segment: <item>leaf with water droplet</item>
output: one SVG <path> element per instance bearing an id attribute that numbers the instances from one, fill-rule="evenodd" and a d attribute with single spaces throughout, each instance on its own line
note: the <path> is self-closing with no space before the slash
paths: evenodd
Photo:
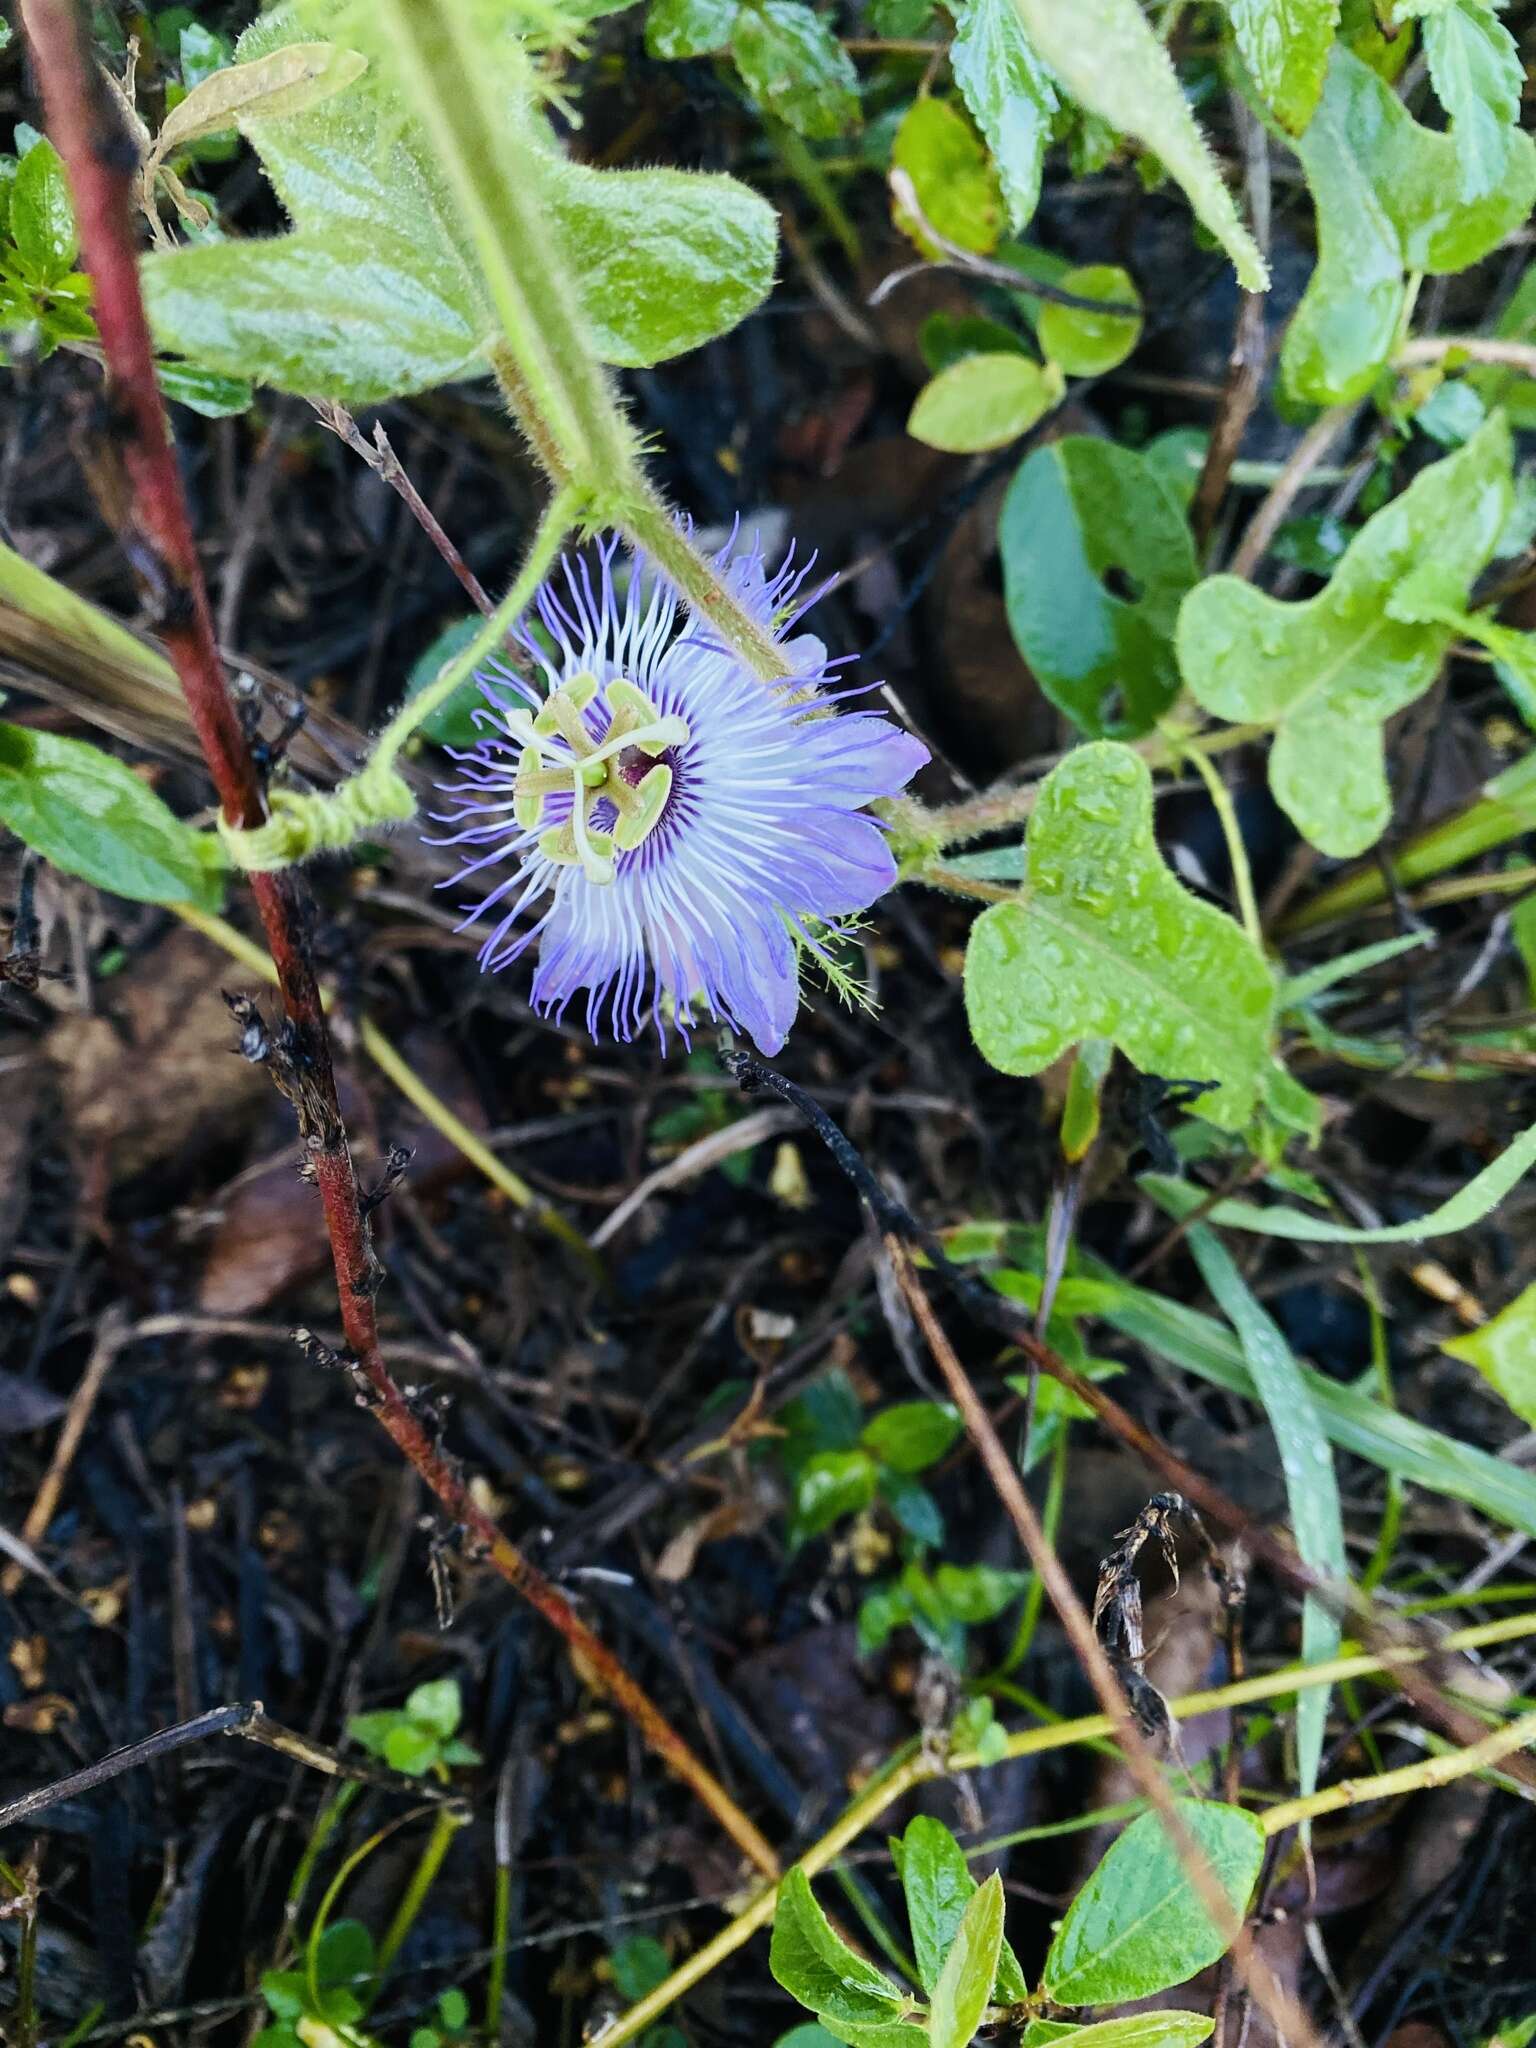
<path id="1" fill-rule="evenodd" d="M 1276 729 L 1268 770 L 1274 796 L 1305 837 L 1326 854 L 1342 858 L 1361 853 L 1377 841 L 1391 814 L 1381 725 L 1430 687 L 1456 628 L 1399 601 L 1403 588 L 1430 584 L 1439 606 L 1464 604 L 1468 588 L 1492 554 L 1511 502 L 1509 430 L 1501 415 L 1494 415 L 1460 450 L 1428 468 L 1357 533 L 1323 592 L 1303 602 L 1280 602 L 1233 575 L 1207 578 L 1192 590 L 1181 606 L 1175 643 L 1184 680 L 1202 708 L 1222 718 Z"/>
<path id="2" fill-rule="evenodd" d="M 1141 1071 L 1210 1085 L 1194 1108 L 1214 1123 L 1240 1128 L 1251 1114 L 1268 1057 L 1274 978 L 1260 952 L 1233 919 L 1187 892 L 1166 866 L 1154 840 L 1151 774 L 1138 754 L 1115 742 L 1098 742 L 1075 749 L 1043 783 L 1027 833 L 1027 881 L 1015 899 L 989 907 L 973 928 L 966 958 L 965 989 L 970 1028 L 982 1054 L 1005 1073 L 1034 1075 L 1086 1037 L 1112 1040 Z"/>
<path id="3" fill-rule="evenodd" d="M 1285 388 L 1294 398 L 1324 405 L 1347 401 L 1368 392 L 1394 345 L 1404 302 L 1406 270 L 1448 275 L 1478 261 L 1524 223 L 1536 198 L 1536 145 L 1515 130 L 1503 130 L 1503 155 L 1481 196 L 1469 201 L 1460 198 L 1460 162 L 1456 140 L 1418 124 L 1388 84 L 1345 48 L 1333 51 L 1321 102 L 1304 135 L 1294 144 L 1316 206 L 1319 260 L 1288 330 L 1280 359 Z"/>

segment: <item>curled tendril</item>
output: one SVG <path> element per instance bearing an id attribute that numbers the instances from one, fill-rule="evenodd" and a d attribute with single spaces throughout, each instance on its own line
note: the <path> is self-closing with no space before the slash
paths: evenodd
<path id="1" fill-rule="evenodd" d="M 299 863 L 321 852 L 345 850 L 372 831 L 408 821 L 416 813 L 416 799 L 408 784 L 390 762 L 375 758 L 329 794 L 308 794 L 282 789 L 269 793 L 269 819 L 259 827 L 243 828 L 218 820 L 219 838 L 232 865 L 246 873 L 274 872 Z"/>

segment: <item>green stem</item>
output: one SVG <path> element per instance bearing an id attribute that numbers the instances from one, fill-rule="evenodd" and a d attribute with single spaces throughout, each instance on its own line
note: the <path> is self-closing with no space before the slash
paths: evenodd
<path id="1" fill-rule="evenodd" d="M 504 2000 L 510 1932 L 512 1872 L 510 1864 L 498 1861 L 494 1875 L 493 1916 L 491 1945 L 492 1951 L 486 1989 L 484 2030 L 488 2043 L 499 2044 L 501 2040 L 501 2018 Z"/>
<path id="2" fill-rule="evenodd" d="M 388 1928 L 378 1947 L 373 1995 L 376 2001 L 395 1959 L 417 1918 L 454 1837 L 467 1820 L 467 1813 L 447 1806 L 438 1809 L 432 1830 Z"/>
<path id="3" fill-rule="evenodd" d="M 1263 951 L 1262 925 L 1245 846 L 1230 793 L 1202 748 L 1185 743 L 1181 749 L 1204 783 L 1224 835 L 1243 927 L 1257 950 Z"/>

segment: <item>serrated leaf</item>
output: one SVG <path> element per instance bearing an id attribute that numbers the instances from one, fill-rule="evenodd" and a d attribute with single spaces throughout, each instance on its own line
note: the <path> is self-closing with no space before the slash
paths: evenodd
<path id="1" fill-rule="evenodd" d="M 929 1815 L 917 1815 L 909 1823 L 899 1843 L 899 1869 L 910 1926 L 919 1982 L 924 1992 L 933 1993 L 966 1910 L 979 1887 L 951 1830 Z M 1026 1986 L 1007 1942 L 1001 1944 L 990 1993 L 1000 2003 L 1013 2003 L 1025 1996 Z"/>
<path id="2" fill-rule="evenodd" d="M 1251 1114 L 1267 1059 L 1275 988 L 1263 957 L 1234 920 L 1185 891 L 1162 860 L 1153 833 L 1151 772 L 1131 749 L 1108 741 L 1079 747 L 1046 778 L 1028 826 L 1026 880 L 1015 900 L 990 906 L 973 926 L 964 971 L 970 1029 L 983 1056 L 1006 1073 L 1037 1074 L 1075 1043 L 1093 1037 L 1112 1040 L 1143 1072 L 1210 1084 L 1196 1110 L 1214 1122 L 1239 1129 Z"/>
<path id="3" fill-rule="evenodd" d="M 932 1992 L 928 2026 L 929 2048 L 969 2048 L 989 2002 L 1002 1945 L 1005 1911 L 1005 1901 L 1000 1877 L 995 1872 L 972 1894 Z"/>
<path id="4" fill-rule="evenodd" d="M 813 1894 L 805 1872 L 797 1865 L 780 1882 L 770 1946 L 770 1972 L 783 1989 L 820 2017 L 857 2026 L 881 2025 L 899 2019 L 910 2003 L 888 1978 L 853 1952 L 832 1929 Z"/>
<path id="5" fill-rule="evenodd" d="M 155 140 L 150 162 L 155 163 L 198 137 L 231 127 L 239 116 L 278 118 L 300 112 L 347 86 L 367 68 L 367 59 L 359 52 L 323 43 L 292 43 L 263 57 L 229 66 L 196 84 L 168 114 Z"/>
<path id="6" fill-rule="evenodd" d="M 1179 677 L 1172 644 L 1179 606 L 1200 572 L 1185 514 L 1160 474 L 1135 452 L 1098 437 L 1069 436 L 1033 451 L 1021 465 L 1004 501 L 998 527 L 1008 619 L 1015 640 L 1046 696 L 1089 737 L 1136 736 L 1150 730 L 1178 695 Z"/>
<path id="7" fill-rule="evenodd" d="M 223 867 L 216 840 L 191 829 L 122 761 L 82 741 L 13 724 L 0 724 L 0 823 L 55 867 L 119 896 L 154 903 L 188 902 L 213 910 L 223 901 Z"/>
<path id="8" fill-rule="evenodd" d="M 819 139 L 835 138 L 856 124 L 859 110 L 857 72 L 827 21 L 798 0 L 743 0 L 731 37 L 732 54 L 742 78 L 761 107 L 804 136 Z"/>
<path id="9" fill-rule="evenodd" d="M 1268 287 L 1267 266 L 1244 225 L 1189 107 L 1174 67 L 1138 0 L 1015 0 L 1026 36 L 1035 51 L 1079 105 L 1150 149 L 1184 190 L 1198 217 L 1232 259 L 1240 282 L 1251 291 Z"/>
<path id="10" fill-rule="evenodd" d="M 1146 1812 L 1114 1842 L 1072 1903 L 1053 1941 L 1042 1974 L 1042 1989 L 1053 2002 L 1068 2005 L 1116 2004 L 1143 1997 L 1186 1981 L 1225 1953 L 1226 1941 L 1191 1883 L 1158 1814 Z M 1265 1838 L 1257 1818 L 1242 1809 L 1213 1801 L 1177 1800 L 1180 1819 L 1205 1856 L 1237 1915 L 1245 1910 L 1263 1862 Z"/>
<path id="11" fill-rule="evenodd" d="M 725 48 L 729 43 L 738 12 L 739 0 L 653 0 L 646 17 L 645 41 L 648 54 L 662 61 L 674 61 L 702 55 Z"/>
<path id="12" fill-rule="evenodd" d="M 1381 725 L 1430 686 L 1455 629 L 1442 623 L 1401 617 L 1394 602 L 1409 579 L 1431 576 L 1436 600 L 1459 602 L 1491 554 L 1510 505 L 1510 439 L 1503 418 L 1496 415 L 1464 447 L 1424 471 L 1356 534 L 1325 590 L 1300 603 L 1277 600 L 1232 576 L 1208 577 L 1186 597 L 1179 615 L 1176 650 L 1185 681 L 1201 706 L 1219 717 L 1275 727 L 1268 774 L 1276 800 L 1310 842 L 1335 858 L 1361 853 L 1378 839 L 1391 814 Z"/>
<path id="13" fill-rule="evenodd" d="M 962 1425 L 958 1412 L 950 1405 L 931 1400 L 897 1404 L 882 1411 L 863 1428 L 861 1442 L 883 1463 L 900 1473 L 913 1474 L 924 1470 L 946 1454 L 961 1433 Z"/>
<path id="14" fill-rule="evenodd" d="M 1143 327 L 1139 311 L 1129 316 L 1111 312 L 1097 313 L 1047 300 L 1041 306 L 1036 327 L 1041 347 L 1048 357 L 1073 376 L 1099 376 L 1126 360 L 1137 345 Z M 1112 305 L 1119 304 L 1140 307 L 1140 297 L 1127 271 L 1113 265 L 1091 265 L 1069 271 L 1060 281 L 1063 288 L 1081 297 Z"/>
<path id="15" fill-rule="evenodd" d="M 949 56 L 956 84 L 995 161 L 1011 228 L 1020 232 L 1033 216 L 1039 200 L 1044 157 L 1059 101 L 1052 79 L 1029 42 L 1013 0 L 963 0 Z"/>
<path id="16" fill-rule="evenodd" d="M 40 285 L 50 285 L 66 277 L 74 267 L 79 247 L 73 204 L 62 161 L 50 141 L 43 137 L 21 157 L 11 188 L 10 233 L 29 276 Z"/>
<path id="17" fill-rule="evenodd" d="M 1406 269 L 1446 275 L 1479 260 L 1524 223 L 1536 198 L 1536 149 L 1525 135 L 1509 133 L 1499 174 L 1484 196 L 1470 204 L 1458 198 L 1459 162 L 1456 141 L 1416 122 L 1384 79 L 1345 48 L 1335 47 L 1317 114 L 1295 147 L 1311 190 L 1317 219 L 1318 262 L 1288 329 L 1280 358 L 1285 387 L 1297 399 L 1325 405 L 1348 401 L 1368 391 L 1393 347 L 1404 303 Z"/>
<path id="18" fill-rule="evenodd" d="M 1038 422 L 1065 394 L 1065 381 L 1055 364 L 1040 365 L 1016 350 L 969 354 L 939 372 L 918 395 L 907 421 L 908 433 L 926 445 L 946 452 L 971 453 L 1008 445 Z"/>
<path id="19" fill-rule="evenodd" d="M 1478 0 L 1451 0 L 1451 4 L 1425 8 L 1420 29 L 1435 93 L 1451 119 L 1451 134 L 1459 165 L 1459 197 L 1472 202 L 1494 191 L 1504 174 L 1511 134 L 1519 125 L 1524 71 L 1517 43 L 1494 12 Z"/>
<path id="20" fill-rule="evenodd" d="M 981 255 L 996 247 L 1001 224 L 1001 194 L 997 173 L 983 144 L 962 113 L 948 101 L 925 96 L 916 100 L 903 116 L 892 145 L 892 166 L 910 177 L 920 210 L 929 224 L 949 241 Z M 899 204 L 892 208 L 895 224 L 929 257 L 940 254 L 907 210 Z"/>
<path id="21" fill-rule="evenodd" d="M 1338 0 L 1228 0 L 1237 46 L 1261 95 L 1283 129 L 1294 135 L 1303 132 L 1316 112 L 1338 23 Z"/>
<path id="22" fill-rule="evenodd" d="M 1531 1284 L 1488 1322 L 1462 1335 L 1441 1341 L 1441 1350 L 1472 1365 L 1528 1426 L 1536 1427 L 1536 1283 Z"/>

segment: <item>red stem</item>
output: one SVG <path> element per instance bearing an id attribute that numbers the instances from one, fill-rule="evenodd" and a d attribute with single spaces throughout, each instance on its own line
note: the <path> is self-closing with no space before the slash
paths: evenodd
<path id="1" fill-rule="evenodd" d="M 68 172 L 107 370 L 107 430 L 130 484 L 131 526 L 123 541 L 185 695 L 198 739 L 227 821 L 249 828 L 265 821 L 261 785 L 218 655 L 208 597 L 154 368 L 153 348 L 140 288 L 132 207 L 139 154 L 101 80 L 75 0 L 22 0 L 22 14 L 42 90 L 50 134 Z M 780 1867 L 770 1845 L 611 1652 L 581 1620 L 565 1597 L 475 1504 L 457 1467 L 436 1449 L 382 1361 L 373 1301 L 378 1275 L 338 1102 L 320 994 L 305 944 L 298 886 L 290 874 L 250 877 L 294 1039 L 295 1096 L 333 1255 L 343 1328 L 351 1357 L 373 1391 L 373 1413 L 473 1547 L 562 1634 L 581 1668 L 633 1721 L 652 1750 L 695 1792 L 747 1856 L 770 1876 Z"/>

